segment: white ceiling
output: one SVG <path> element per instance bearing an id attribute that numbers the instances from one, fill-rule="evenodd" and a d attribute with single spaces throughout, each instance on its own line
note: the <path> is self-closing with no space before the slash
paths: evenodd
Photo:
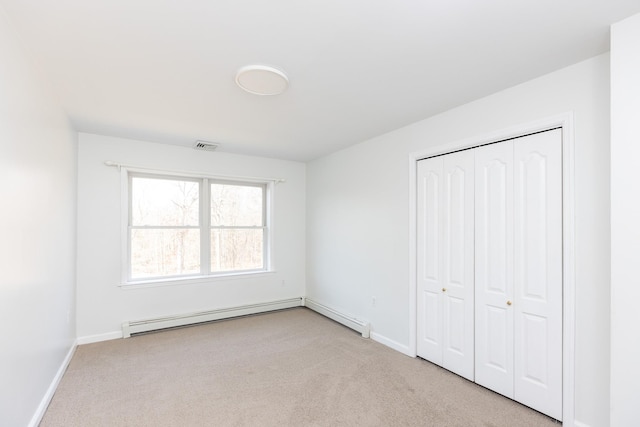
<path id="1" fill-rule="evenodd" d="M 307 161 L 609 50 L 609 25 L 640 11 L 639 0 L 235 0 L 0 0 L 2 7 L 56 89 L 61 102 L 78 131 L 190 146 L 199 139 L 220 143 L 220 150 L 288 159 Z M 233 83 L 237 68 L 256 63 L 275 66 L 289 74 L 290 87 L 282 96 L 261 97 L 244 92 Z"/>

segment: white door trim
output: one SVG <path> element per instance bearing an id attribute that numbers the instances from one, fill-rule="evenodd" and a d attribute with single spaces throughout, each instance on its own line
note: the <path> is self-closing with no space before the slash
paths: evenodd
<path id="1" fill-rule="evenodd" d="M 416 195 L 417 161 L 425 158 L 534 133 L 558 127 L 562 127 L 563 203 L 563 425 L 570 427 L 575 425 L 574 412 L 575 388 L 575 166 L 575 151 L 573 125 L 573 112 L 568 112 L 563 114 L 516 126 L 491 133 L 424 149 L 409 154 L 409 355 L 415 358 L 417 349 L 417 263 L 416 246 L 417 218 L 416 214 L 417 204 Z"/>

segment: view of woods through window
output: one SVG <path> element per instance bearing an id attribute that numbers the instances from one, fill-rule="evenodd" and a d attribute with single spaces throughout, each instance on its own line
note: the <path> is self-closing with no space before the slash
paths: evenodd
<path id="1" fill-rule="evenodd" d="M 131 175 L 130 180 L 130 222 L 129 226 L 130 246 L 130 279 L 135 280 L 163 277 L 202 275 L 230 272 L 257 270 L 265 268 L 265 186 L 261 184 L 227 183 L 205 179 L 197 179 L 141 176 Z M 205 207 L 205 212 L 201 212 L 201 206 Z"/>

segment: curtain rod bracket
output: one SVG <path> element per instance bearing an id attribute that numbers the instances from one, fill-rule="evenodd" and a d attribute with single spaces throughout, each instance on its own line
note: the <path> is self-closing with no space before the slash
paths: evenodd
<path id="1" fill-rule="evenodd" d="M 113 167 L 117 167 L 120 172 L 120 169 L 121 171 L 122 165 L 113 161 L 108 160 L 103 163 L 107 166 Z"/>

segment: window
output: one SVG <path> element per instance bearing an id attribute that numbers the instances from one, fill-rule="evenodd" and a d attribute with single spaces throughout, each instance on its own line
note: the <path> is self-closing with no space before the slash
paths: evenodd
<path id="1" fill-rule="evenodd" d="M 128 209 L 126 281 L 130 283 L 166 279 L 221 275 L 264 271 L 268 271 L 268 249 L 269 233 L 267 209 L 267 184 L 191 177 L 157 175 L 128 172 Z"/>

